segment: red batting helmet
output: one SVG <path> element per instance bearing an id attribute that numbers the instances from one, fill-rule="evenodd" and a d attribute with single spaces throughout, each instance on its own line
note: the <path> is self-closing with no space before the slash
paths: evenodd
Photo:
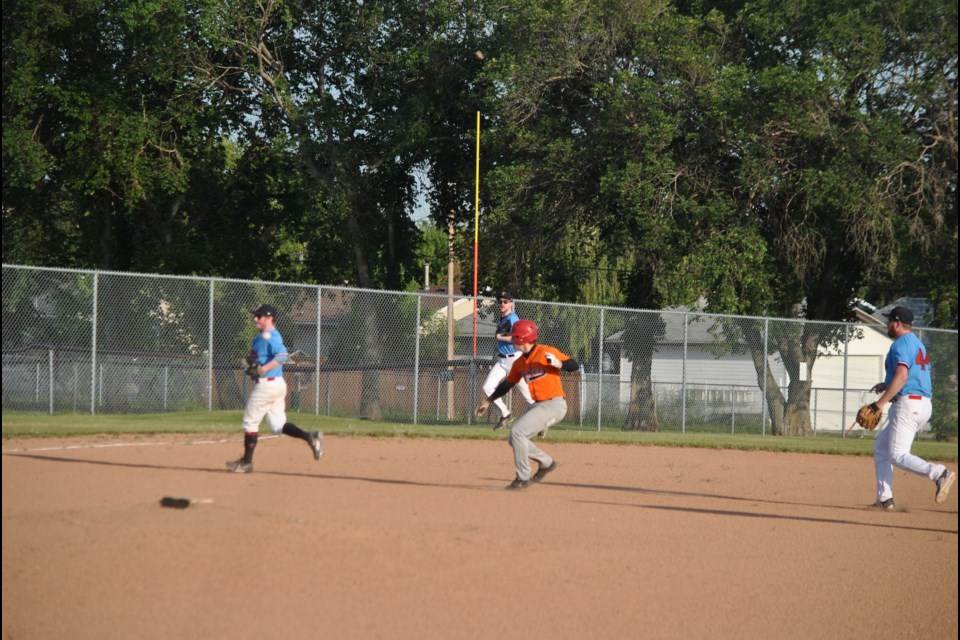
<path id="1" fill-rule="evenodd" d="M 529 320 L 520 320 L 513 325 L 510 335 L 512 339 L 512 343 L 516 346 L 536 342 L 538 338 L 538 332 L 536 324 Z"/>

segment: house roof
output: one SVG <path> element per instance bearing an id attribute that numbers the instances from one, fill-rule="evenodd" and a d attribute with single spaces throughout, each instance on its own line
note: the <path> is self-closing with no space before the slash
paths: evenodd
<path id="1" fill-rule="evenodd" d="M 479 301 L 477 319 L 477 338 L 492 338 L 495 336 L 497 323 L 499 317 L 497 313 L 487 312 L 480 306 L 486 301 Z M 457 320 L 458 335 L 473 335 L 473 323 L 472 304 L 466 315 Z"/>
<path id="2" fill-rule="evenodd" d="M 688 315 L 681 311 L 660 312 L 660 316 L 664 323 L 664 333 L 662 338 L 658 340 L 658 344 L 682 344 L 686 342 L 690 344 L 706 344 L 715 342 L 715 338 L 711 331 L 717 323 L 715 318 L 694 314 Z M 609 343 L 622 343 L 624 330 L 620 330 L 608 336 L 605 341 Z M 685 316 L 688 320 L 685 331 L 684 324 Z"/>
<path id="3" fill-rule="evenodd" d="M 886 326 L 887 322 L 883 314 L 888 313 L 896 306 L 901 306 L 909 308 L 913 313 L 915 318 L 913 326 L 917 328 L 927 327 L 932 320 L 934 311 L 933 306 L 928 299 L 919 297 L 903 297 L 895 300 L 886 306 L 880 309 L 873 315 L 882 324 Z"/>

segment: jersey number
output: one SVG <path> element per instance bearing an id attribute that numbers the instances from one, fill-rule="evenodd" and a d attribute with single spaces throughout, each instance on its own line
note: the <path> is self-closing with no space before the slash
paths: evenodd
<path id="1" fill-rule="evenodd" d="M 924 353 L 922 349 L 918 349 L 918 352 L 916 360 L 916 364 L 920 366 L 921 370 L 925 370 L 930 364 L 930 360 L 928 355 Z"/>

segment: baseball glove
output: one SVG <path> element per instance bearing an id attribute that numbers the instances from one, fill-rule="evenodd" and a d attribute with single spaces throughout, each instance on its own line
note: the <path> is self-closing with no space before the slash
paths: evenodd
<path id="1" fill-rule="evenodd" d="M 249 356 L 244 358 L 245 365 L 244 370 L 244 375 L 251 377 L 258 377 L 258 368 L 259 364 L 257 360 Z"/>
<path id="2" fill-rule="evenodd" d="M 875 402 L 860 408 L 856 417 L 856 423 L 866 430 L 874 430 L 878 425 L 882 417 L 882 411 Z"/>
<path id="3" fill-rule="evenodd" d="M 475 414 L 478 418 L 485 414 L 491 403 L 489 399 L 483 399 L 478 405 L 475 410 Z"/>

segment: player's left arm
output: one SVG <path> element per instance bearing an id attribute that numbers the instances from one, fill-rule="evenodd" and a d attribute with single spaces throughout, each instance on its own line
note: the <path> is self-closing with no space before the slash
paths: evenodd
<path id="1" fill-rule="evenodd" d="M 559 370 L 569 372 L 578 371 L 580 366 L 578 362 L 573 358 L 559 352 L 548 351 L 545 353 L 545 358 L 550 365 Z"/>
<path id="2" fill-rule="evenodd" d="M 885 389 L 880 397 L 875 403 L 881 409 L 894 398 L 898 395 L 906 383 L 908 378 L 908 366 L 902 362 L 897 365 L 890 383 Z"/>
<path id="3" fill-rule="evenodd" d="M 505 342 L 512 342 L 512 337 L 508 334 L 512 331 L 512 327 L 514 323 L 512 319 L 508 318 L 503 318 L 498 324 L 495 336 L 498 341 Z"/>

